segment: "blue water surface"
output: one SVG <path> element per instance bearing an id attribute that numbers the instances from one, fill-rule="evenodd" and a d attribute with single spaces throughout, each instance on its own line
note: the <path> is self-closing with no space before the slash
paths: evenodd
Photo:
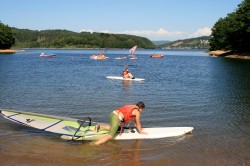
<path id="1" fill-rule="evenodd" d="M 140 101 L 144 102 L 146 107 L 141 116 L 143 127 L 191 126 L 195 128 L 191 141 L 187 143 L 186 153 L 193 153 L 200 162 L 204 160 L 207 153 L 216 155 L 209 155 L 207 160 L 216 158 L 216 161 L 227 158 L 224 164 L 237 163 L 249 163 L 250 148 L 243 151 L 244 147 L 250 147 L 250 61 L 246 60 L 219 58 L 214 58 L 205 53 L 208 50 L 137 50 L 135 54 L 139 59 L 135 60 L 129 59 L 128 49 L 106 50 L 90 50 L 28 49 L 23 52 L 12 54 L 0 54 L 0 107 L 10 109 L 56 115 L 77 118 L 90 117 L 95 121 L 109 123 L 109 113 L 124 104 L 134 104 Z M 119 76 L 127 66 L 136 78 L 145 78 L 143 82 L 114 80 L 109 80 L 105 76 Z M 103 53 L 109 58 L 105 60 L 93 60 L 89 58 L 92 54 Z M 40 52 L 48 52 L 56 54 L 56 58 L 39 58 Z M 164 54 L 164 58 L 154 59 L 149 56 L 155 53 Z M 158 156 L 157 161 L 164 158 L 161 152 L 154 151 Z M 128 56 L 126 60 L 116 60 L 117 56 Z M 144 161 L 152 153 L 140 157 Z M 1 118 L 1 122 L 5 124 L 7 122 Z M 177 154 L 183 157 L 182 153 Z"/>

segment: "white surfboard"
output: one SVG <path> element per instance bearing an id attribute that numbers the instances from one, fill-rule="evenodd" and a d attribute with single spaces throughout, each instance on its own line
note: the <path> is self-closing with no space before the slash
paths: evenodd
<path id="1" fill-rule="evenodd" d="M 125 56 L 119 56 L 121 57 L 117 57 L 113 59 L 122 60 L 123 59 L 127 59 L 127 57 Z"/>
<path id="2" fill-rule="evenodd" d="M 140 78 L 133 78 L 135 79 L 129 78 L 124 78 L 120 76 L 107 76 L 106 78 L 110 79 L 123 80 L 136 81 L 143 81 L 146 79 Z"/>
<path id="3" fill-rule="evenodd" d="M 124 140 L 143 139 L 156 139 L 170 137 L 175 137 L 187 134 L 192 132 L 194 128 L 192 127 L 160 127 L 156 128 L 143 128 L 143 131 L 147 133 L 148 134 L 141 134 L 134 128 L 124 129 L 124 131 L 120 134 L 118 131 L 117 134 L 113 139 L 116 140 Z M 71 136 L 62 135 L 61 138 L 67 140 L 98 140 L 108 134 L 104 134 L 102 135 L 94 135 L 82 137 L 74 137 L 74 138 Z"/>
<path id="4" fill-rule="evenodd" d="M 121 140 L 138 139 L 155 139 L 169 137 L 174 137 L 183 135 L 189 133 L 191 133 L 193 129 L 193 127 L 159 127 L 157 128 L 143 128 L 143 131 L 147 133 L 148 134 L 141 134 L 135 129 L 128 129 L 124 131 L 121 135 L 119 134 L 113 139 L 117 140 Z"/>

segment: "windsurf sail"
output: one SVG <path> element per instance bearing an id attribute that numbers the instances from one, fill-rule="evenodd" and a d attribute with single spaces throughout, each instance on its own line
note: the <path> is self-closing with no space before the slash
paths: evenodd
<path id="1" fill-rule="evenodd" d="M 135 50 L 137 49 L 137 45 L 133 47 L 129 50 L 130 54 L 130 55 L 134 55 Z"/>
<path id="2" fill-rule="evenodd" d="M 108 132 L 103 130 L 102 130 L 98 132 L 99 133 L 94 132 L 95 127 L 92 123 L 90 118 L 85 118 L 82 120 L 71 118 L 62 117 L 43 114 L 34 113 L 17 111 L 11 110 L 0 110 L 0 114 L 5 118 L 11 121 L 27 126 L 35 128 L 41 130 L 59 134 L 68 135 L 66 136 L 80 137 L 105 134 Z"/>

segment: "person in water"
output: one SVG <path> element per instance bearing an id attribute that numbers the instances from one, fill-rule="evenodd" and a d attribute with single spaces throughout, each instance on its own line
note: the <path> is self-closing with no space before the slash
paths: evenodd
<path id="1" fill-rule="evenodd" d="M 123 78 L 129 78 L 134 79 L 134 76 L 130 73 L 128 68 L 126 68 L 123 72 L 122 74 Z"/>
<path id="2" fill-rule="evenodd" d="M 140 115 L 145 106 L 143 102 L 139 102 L 135 105 L 126 105 L 121 107 L 114 111 L 110 114 L 110 126 L 101 126 L 99 127 L 108 130 L 109 130 L 108 135 L 105 136 L 101 139 L 95 142 L 94 145 L 99 145 L 104 143 L 113 138 L 116 134 L 119 128 L 120 127 L 121 127 L 121 131 L 124 125 L 128 124 L 128 122 L 133 121 L 134 124 L 138 130 L 140 134 L 146 134 L 148 133 L 144 132 L 143 131 L 140 120 Z M 122 134 L 121 132 L 120 134 Z"/>

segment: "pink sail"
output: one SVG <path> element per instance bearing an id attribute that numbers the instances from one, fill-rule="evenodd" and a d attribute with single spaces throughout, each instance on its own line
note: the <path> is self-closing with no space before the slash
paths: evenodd
<path id="1" fill-rule="evenodd" d="M 131 55 L 134 55 L 134 53 L 137 47 L 137 45 L 133 47 L 129 50 L 129 51 Z"/>

